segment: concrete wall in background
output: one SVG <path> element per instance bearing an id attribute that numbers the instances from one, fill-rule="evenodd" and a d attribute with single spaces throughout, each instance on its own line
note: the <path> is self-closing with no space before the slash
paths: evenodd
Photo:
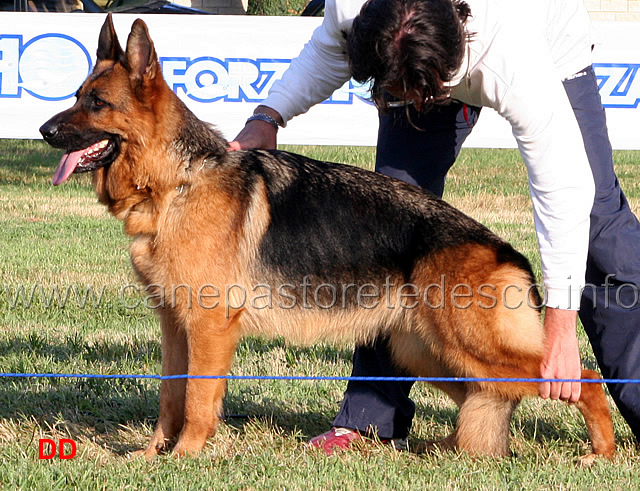
<path id="1" fill-rule="evenodd" d="M 585 4 L 591 15 L 591 18 L 595 21 L 640 21 L 640 0 L 585 0 Z"/>

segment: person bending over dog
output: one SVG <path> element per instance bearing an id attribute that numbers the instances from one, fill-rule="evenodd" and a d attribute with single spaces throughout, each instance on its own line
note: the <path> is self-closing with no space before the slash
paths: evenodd
<path id="1" fill-rule="evenodd" d="M 278 127 L 325 99 L 350 78 L 372 83 L 372 98 L 380 110 L 376 170 L 442 195 L 447 173 L 484 106 L 493 108 L 509 122 L 527 168 L 546 293 L 546 353 L 540 369 L 542 378 L 580 379 L 580 361 L 576 332 L 578 309 L 604 378 L 640 378 L 640 308 L 632 293 L 640 288 L 639 225 L 622 192 L 613 169 L 612 152 L 591 59 L 593 43 L 589 16 L 581 0 L 368 0 L 327 0 L 324 21 L 236 138 L 229 149 L 275 148 Z M 405 447 L 415 408 L 409 397 L 410 382 L 350 382 L 332 430 L 310 441 L 330 454 L 335 447 L 345 447 L 370 431 L 401 448 Z M 360 346 L 355 349 L 353 376 L 396 376 L 385 339 L 380 338 L 371 346 Z M 640 440 L 640 384 L 612 384 L 609 391 L 636 438 Z M 549 382 L 540 384 L 539 393 L 543 397 L 575 402 L 580 396 L 580 383 Z"/>

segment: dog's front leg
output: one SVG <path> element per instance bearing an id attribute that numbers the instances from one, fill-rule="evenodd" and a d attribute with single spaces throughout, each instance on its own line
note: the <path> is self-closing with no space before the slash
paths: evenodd
<path id="1" fill-rule="evenodd" d="M 184 405 L 187 379 L 171 379 L 161 381 L 159 418 L 152 438 L 146 449 L 142 453 L 144 457 L 150 459 L 166 448 L 167 443 L 181 431 L 184 420 Z M 186 332 L 180 325 L 170 309 L 160 310 L 162 337 L 162 375 L 165 376 L 186 374 L 188 370 L 188 349 Z"/>
<path id="2" fill-rule="evenodd" d="M 189 378 L 187 382 L 184 412 L 184 425 L 173 453 L 178 456 L 198 453 L 204 447 L 207 438 L 215 433 L 220 420 L 227 383 L 225 379 L 207 379 Z M 240 312 L 229 318 L 207 319 L 190 325 L 188 329 L 189 375 L 222 376 L 228 374 L 239 337 L 239 328 L 238 321 Z"/>

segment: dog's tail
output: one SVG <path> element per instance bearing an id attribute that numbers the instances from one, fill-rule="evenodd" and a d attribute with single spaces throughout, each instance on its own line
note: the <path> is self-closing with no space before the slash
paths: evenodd
<path id="1" fill-rule="evenodd" d="M 442 364 L 453 376 L 492 379 L 496 378 L 523 379 L 522 381 L 504 382 L 481 381 L 467 384 L 466 395 L 482 392 L 490 399 L 518 402 L 525 396 L 538 396 L 539 383 L 525 380 L 539 378 L 544 349 L 544 332 L 540 312 L 542 303 L 528 262 L 524 264 L 519 256 L 506 255 L 501 249 L 477 245 L 467 245 L 457 251 L 447 251 L 425 263 L 418 274 L 425 275 L 447 270 L 447 285 L 437 297 L 427 298 L 431 306 L 422 306 L 414 322 L 424 325 L 429 324 L 435 328 L 435 334 L 425 338 L 432 355 L 440 358 Z M 585 382 L 582 386 L 582 397 L 576 405 L 583 415 L 592 441 L 594 454 L 610 457 L 614 451 L 614 437 L 609 407 L 601 384 Z M 599 375 L 586 369 L 582 374 L 584 378 L 595 379 Z M 431 308 L 443 297 L 448 303 L 445 308 Z"/>

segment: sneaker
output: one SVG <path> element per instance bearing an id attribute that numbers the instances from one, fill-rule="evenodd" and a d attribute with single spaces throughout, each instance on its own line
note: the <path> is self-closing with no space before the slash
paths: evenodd
<path id="1" fill-rule="evenodd" d="M 362 441 L 362 438 L 360 434 L 350 429 L 344 428 L 332 428 L 331 430 L 315 437 L 310 440 L 309 443 L 312 447 L 321 448 L 328 456 L 332 455 L 335 449 L 346 449 L 350 447 L 352 442 L 357 441 Z"/>
<path id="2" fill-rule="evenodd" d="M 320 448 L 324 451 L 326 455 L 332 455 L 335 449 L 345 449 L 349 448 L 353 442 L 364 441 L 364 438 L 357 432 L 348 428 L 336 427 L 327 432 L 317 436 L 310 440 L 309 443 L 312 447 Z M 395 438 L 393 439 L 381 439 L 380 443 L 391 445 L 396 451 L 408 451 L 408 438 Z"/>

